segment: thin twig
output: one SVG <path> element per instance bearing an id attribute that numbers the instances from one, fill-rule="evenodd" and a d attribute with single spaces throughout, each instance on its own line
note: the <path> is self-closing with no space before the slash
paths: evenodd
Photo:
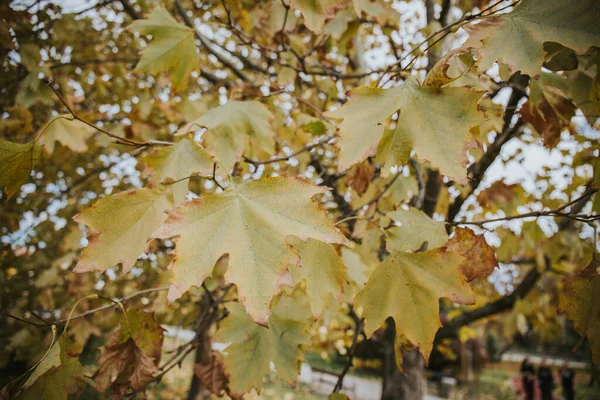
<path id="1" fill-rule="evenodd" d="M 356 348 L 358 342 L 358 338 L 361 334 L 363 325 L 363 321 L 354 311 L 352 305 L 350 305 L 349 315 L 353 320 L 355 324 L 355 332 L 352 343 L 348 351 L 348 358 L 343 370 L 339 376 L 335 386 L 332 393 L 338 393 L 343 387 L 343 382 L 346 375 L 352 366 Z"/>
<path id="2" fill-rule="evenodd" d="M 63 324 L 68 321 L 74 321 L 72 320 L 83 318 L 101 311 L 108 310 L 115 307 L 115 303 L 111 303 L 101 307 L 96 308 L 74 316 L 69 319 L 67 318 L 59 319 L 53 322 L 48 325 L 43 325 L 39 324 L 19 318 L 9 314 L 9 317 L 21 322 L 31 325 L 35 326 L 37 328 L 45 328 L 49 327 L 53 325 L 59 325 Z M 169 287 L 160 287 L 156 288 L 141 290 L 138 292 L 133 293 L 120 299 L 112 300 L 117 303 L 123 303 L 141 295 L 155 292 L 159 292 L 169 290 Z"/>
<path id="3" fill-rule="evenodd" d="M 244 156 L 243 158 L 245 162 L 251 164 L 255 166 L 273 163 L 276 162 L 286 161 L 302 153 L 311 151 L 315 148 L 323 146 L 329 142 L 329 141 L 334 138 L 330 137 L 326 137 L 318 142 L 310 145 L 308 145 L 297 151 L 293 153 L 288 156 L 284 156 L 278 157 L 263 161 L 253 160 Z"/>
<path id="4" fill-rule="evenodd" d="M 593 215 L 562 213 L 562 210 L 579 202 L 597 192 L 599 189 L 590 189 L 579 197 L 554 210 L 538 211 L 529 212 L 515 215 L 479 221 L 461 221 L 447 222 L 451 225 L 468 225 L 481 226 L 489 223 L 514 220 L 535 217 L 535 218 L 542 217 L 559 217 L 568 218 L 579 221 L 585 222 L 597 220 L 599 216 Z"/>
<path id="5" fill-rule="evenodd" d="M 372 204 L 377 204 L 379 201 L 383 196 L 391 187 L 395 182 L 402 174 L 401 173 L 397 173 L 385 186 L 381 192 L 374 198 L 367 203 L 354 210 L 354 213 L 356 213 L 362 209 L 371 205 Z"/>
<path id="6" fill-rule="evenodd" d="M 69 105 L 55 88 L 54 88 L 50 79 L 46 79 L 46 83 L 51 90 L 52 90 L 59 100 L 65 107 L 73 117 L 74 119 L 79 121 L 107 135 L 112 138 L 116 139 L 118 143 L 128 144 L 132 146 L 139 147 L 144 146 L 144 144 L 127 138 L 121 137 L 103 129 L 79 117 L 77 114 Z"/>

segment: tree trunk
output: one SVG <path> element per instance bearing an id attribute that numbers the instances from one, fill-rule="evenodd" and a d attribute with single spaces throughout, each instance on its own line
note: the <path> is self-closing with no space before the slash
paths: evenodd
<path id="1" fill-rule="evenodd" d="M 192 378 L 188 392 L 187 400 L 196 400 L 200 399 L 211 398 L 204 396 L 205 391 L 201 381 L 195 373 L 193 373 Z M 201 345 L 197 347 L 195 355 L 194 366 L 198 364 L 203 362 L 210 354 L 210 343 L 207 339 L 207 341 L 203 341 Z"/>
<path id="2" fill-rule="evenodd" d="M 395 349 L 395 327 L 393 319 L 388 318 L 383 341 L 383 377 L 382 400 L 417 400 L 423 397 L 422 379 L 423 375 L 423 360 L 417 349 L 409 352 L 403 352 L 403 362 L 402 360 L 403 372 L 399 371 L 396 364 Z"/>
<path id="3" fill-rule="evenodd" d="M 194 366 L 202 363 L 210 357 L 211 351 L 211 341 L 208 332 L 212 324 L 202 320 L 205 318 L 206 314 L 202 312 L 196 322 L 196 339 L 199 343 L 195 353 Z M 204 390 L 202 382 L 196 374 L 194 369 L 190 386 L 188 391 L 187 400 L 210 399 L 210 393 Z M 210 297 L 206 295 L 201 298 L 199 306 L 202 309 L 210 307 Z"/>

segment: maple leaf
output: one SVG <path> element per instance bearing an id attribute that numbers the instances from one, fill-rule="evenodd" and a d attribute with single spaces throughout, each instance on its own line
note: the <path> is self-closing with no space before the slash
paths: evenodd
<path id="1" fill-rule="evenodd" d="M 564 294 L 559 299 L 559 309 L 567 314 L 568 318 L 573 321 L 575 330 L 581 335 L 587 337 L 592 353 L 592 359 L 595 364 L 600 363 L 600 275 L 598 275 L 597 270 L 600 266 L 598 259 L 598 254 L 594 253 L 593 257 L 589 265 L 573 277 L 567 280 Z"/>
<path id="2" fill-rule="evenodd" d="M 221 353 L 213 351 L 203 362 L 197 363 L 194 367 L 194 373 L 200 380 L 203 384 L 205 388 L 215 395 L 220 396 L 223 392 L 230 393 L 229 384 L 229 375 L 225 372 L 224 359 Z"/>
<path id="3" fill-rule="evenodd" d="M 289 242 L 300 257 L 300 265 L 290 265 L 288 268 L 295 284 L 303 280 L 306 282 L 306 292 L 309 298 L 314 319 L 318 318 L 326 303 L 329 295 L 334 295 L 339 301 L 342 290 L 343 284 L 348 282 L 348 277 L 345 265 L 333 246 L 313 239 L 308 239 L 306 243 L 296 238 L 290 238 Z"/>
<path id="4" fill-rule="evenodd" d="M 7 199 L 11 198 L 28 180 L 36 161 L 39 159 L 41 152 L 41 147 L 37 145 L 32 141 L 24 144 L 10 142 L 0 139 L 0 190 Z"/>
<path id="5" fill-rule="evenodd" d="M 176 181 L 194 174 L 208 176 L 212 174 L 213 166 L 213 161 L 211 156 L 200 146 L 191 139 L 186 138 L 171 146 L 166 146 L 155 150 L 141 160 L 146 163 L 148 167 L 145 172 L 151 176 L 150 182 L 155 185 L 170 178 Z M 185 180 L 171 185 L 175 204 L 179 204 L 184 201 L 188 190 L 189 181 Z"/>
<path id="6" fill-rule="evenodd" d="M 85 225 L 89 228 L 88 245 L 83 252 L 74 272 L 103 271 L 120 263 L 123 265 L 123 271 L 128 272 L 135 263 L 141 253 L 146 250 L 148 238 L 158 226 L 166 220 L 167 216 L 164 211 L 174 206 L 172 194 L 162 185 L 154 189 L 143 188 L 130 190 L 102 198 L 90 207 L 74 217 L 74 220 Z"/>
<path id="7" fill-rule="evenodd" d="M 335 0 L 292 0 L 291 4 L 293 8 L 300 10 L 304 19 L 304 22 L 307 28 L 316 34 L 320 34 L 327 18 L 333 16 L 332 12 L 337 3 Z"/>
<path id="8" fill-rule="evenodd" d="M 101 348 L 101 353 L 98 360 L 99 368 L 95 376 L 96 389 L 102 392 L 110 386 L 117 393 L 123 395 L 129 386 L 135 391 L 143 391 L 146 385 L 154 380 L 154 375 L 159 372 L 157 365 L 160 360 L 163 337 L 163 328 L 154 319 L 152 315 L 135 309 L 129 309 L 121 319 L 119 326 L 112 336 L 109 344 Z"/>
<path id="9" fill-rule="evenodd" d="M 51 88 L 45 84 L 44 80 L 40 79 L 40 75 L 47 77 L 52 76 L 49 64 L 32 69 L 22 81 L 15 99 L 15 104 L 21 104 L 28 107 L 36 103 L 45 104 L 45 105 L 51 103 L 55 96 Z"/>
<path id="10" fill-rule="evenodd" d="M 82 350 L 81 344 L 73 343 L 66 335 L 62 335 L 54 344 L 44 359 L 39 363 L 20 389 L 23 392 L 17 397 L 20 399 L 35 399 L 37 400 L 50 398 L 55 399 L 65 399 L 81 390 L 83 386 L 83 379 L 84 369 L 79 361 L 78 357 Z"/>
<path id="11" fill-rule="evenodd" d="M 147 19 L 139 20 L 133 22 L 126 28 L 144 35 L 152 35 L 153 39 L 142 52 L 142 56 L 135 69 L 136 72 L 147 72 L 152 74 L 164 71 L 168 72 L 172 80 L 175 89 L 186 88 L 188 76 L 198 63 L 198 56 L 196 52 L 195 37 L 195 30 L 177 22 L 163 7 L 154 10 Z"/>
<path id="12" fill-rule="evenodd" d="M 290 250 L 286 241 L 287 236 L 293 235 L 305 240 L 312 238 L 328 243 L 349 243 L 346 239 L 311 199 L 314 195 L 325 192 L 326 188 L 315 186 L 299 179 L 278 177 L 231 185 L 225 192 L 214 195 L 207 195 L 184 204 L 169 212 L 169 219 L 153 236 L 160 238 L 169 238 L 177 235 L 172 279 L 168 297 L 170 301 L 177 299 L 192 286 L 200 286 L 206 277 L 211 276 L 214 264 L 225 254 L 229 254 L 229 264 L 225 277 L 226 281 L 237 284 L 240 299 L 255 322 L 265 324 L 269 315 L 268 305 L 287 275 L 287 265 L 298 263 L 298 256 Z"/>
<path id="13" fill-rule="evenodd" d="M 355 298 L 356 305 L 362 307 L 365 320 L 365 333 L 369 336 L 382 325 L 389 316 L 394 318 L 398 341 L 403 335 L 419 349 L 427 363 L 433 346 L 433 341 L 438 328 L 442 326 L 439 316 L 439 299 L 444 297 L 461 304 L 474 304 L 474 296 L 464 277 L 458 269 L 464 259 L 458 254 L 441 248 L 417 253 L 394 252 L 378 265 L 364 287 Z"/>
<path id="14" fill-rule="evenodd" d="M 350 187 L 354 189 L 359 196 L 364 195 L 367 190 L 372 179 L 374 174 L 374 168 L 372 164 L 366 161 L 356 165 L 347 172 L 344 178 L 344 182 Z"/>
<path id="15" fill-rule="evenodd" d="M 449 52 L 436 63 L 427 74 L 422 87 L 438 88 L 454 82 L 470 71 L 474 65 L 474 61 L 468 49 L 462 46 L 461 48 L 455 49 Z"/>
<path id="16" fill-rule="evenodd" d="M 516 8 L 507 14 L 485 19 L 476 25 L 464 26 L 470 36 L 465 46 L 477 49 L 479 57 L 479 69 L 485 71 L 497 60 L 508 65 L 509 69 L 513 72 L 519 71 L 523 74 L 533 77 L 539 75 L 545 56 L 543 45 L 546 42 L 557 42 L 582 54 L 600 42 L 600 26 L 597 21 L 600 14 L 600 4 L 595 0 L 566 1 L 560 0 L 522 0 Z"/>
<path id="17" fill-rule="evenodd" d="M 548 74 L 544 73 L 537 79 L 531 81 L 530 88 L 530 93 L 529 100 L 521 107 L 520 111 L 523 121 L 532 125 L 542 138 L 545 146 L 551 148 L 555 147 L 558 144 L 562 130 L 570 124 L 571 118 L 575 115 L 576 107 L 558 87 L 548 86 L 547 82 L 553 74 Z"/>
<path id="18" fill-rule="evenodd" d="M 433 220 L 422 211 L 414 208 L 411 208 L 407 210 L 401 209 L 387 214 L 392 220 L 402 225 L 390 228 L 386 240 L 386 246 L 389 251 L 415 251 L 422 247 L 425 242 L 427 242 L 427 249 L 433 249 L 444 245 L 448 239 L 444 223 Z"/>
<path id="19" fill-rule="evenodd" d="M 469 282 L 479 277 L 490 275 L 498 264 L 494 250 L 486 241 L 484 235 L 477 235 L 471 229 L 465 228 L 458 228 L 454 231 L 454 235 L 445 246 L 448 251 L 452 251 L 457 253 L 464 257 L 464 260 L 459 267 L 460 270 Z"/>
<path id="20" fill-rule="evenodd" d="M 361 257 L 359 253 L 348 248 L 342 248 L 342 252 L 341 256 L 344 263 L 347 268 L 347 272 L 350 282 L 354 284 L 358 289 L 362 289 L 369 277 L 371 272 L 371 268 L 369 266 Z"/>
<path id="21" fill-rule="evenodd" d="M 44 138 L 44 148 L 46 152 L 50 154 L 54 151 L 56 142 L 58 142 L 75 152 L 84 152 L 88 149 L 86 141 L 96 130 L 96 129 L 78 120 L 76 120 L 70 115 L 57 115 L 50 119 L 42 129 Z"/>
<path id="22" fill-rule="evenodd" d="M 235 303 L 227 307 L 229 314 L 215 335 L 215 342 L 232 343 L 226 350 L 225 365 L 230 378 L 230 388 L 233 393 L 246 393 L 253 387 L 260 391 L 262 384 L 262 378 L 270 372 L 270 363 L 273 362 L 278 376 L 289 383 L 293 384 L 298 376 L 303 357 L 301 346 L 309 344 L 309 336 L 307 331 L 312 321 L 311 311 L 306 296 L 286 296 L 275 299 L 271 307 L 273 313 L 268 320 L 268 328 L 256 324 L 239 303 Z"/>
<path id="23" fill-rule="evenodd" d="M 571 98 L 577 105 L 586 117 L 589 124 L 593 126 L 596 122 L 600 113 L 600 90 L 597 89 L 600 87 L 600 72 L 599 62 L 600 55 L 596 54 L 588 57 L 580 56 L 578 69 L 566 72 L 567 80 L 567 85 L 566 90 Z"/>
<path id="24" fill-rule="evenodd" d="M 419 158 L 428 160 L 444 174 L 462 184 L 466 183 L 466 148 L 473 145 L 468 131 L 485 120 L 484 115 L 477 110 L 477 102 L 482 94 L 465 88 L 422 88 L 415 79 L 410 77 L 400 86 L 386 90 L 377 88 L 359 87 L 351 92 L 351 99 L 338 110 L 328 114 L 331 118 L 343 120 L 338 125 L 340 132 L 340 153 L 338 170 L 342 171 L 374 154 L 383 136 L 385 127 L 392 114 L 399 112 L 396 128 L 389 130 L 379 151 L 385 163 L 384 171 L 397 164 L 407 164 L 410 150 L 414 148 Z"/>
<path id="25" fill-rule="evenodd" d="M 246 150 L 261 150 L 269 154 L 273 154 L 275 143 L 274 139 L 275 133 L 271 128 L 270 121 L 274 117 L 264 104 L 257 101 L 230 101 L 224 105 L 211 109 L 199 118 L 182 127 L 178 132 L 187 133 L 194 127 L 198 128 L 202 127 L 208 130 L 203 136 L 206 150 L 229 169 L 238 161 L 239 161 Z"/>

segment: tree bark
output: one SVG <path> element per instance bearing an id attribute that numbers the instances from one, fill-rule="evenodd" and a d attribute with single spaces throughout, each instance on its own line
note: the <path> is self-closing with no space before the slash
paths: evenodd
<path id="1" fill-rule="evenodd" d="M 206 313 L 201 312 L 197 320 L 195 329 L 196 335 L 195 340 L 197 340 L 199 344 L 196 349 L 194 363 L 194 367 L 198 364 L 200 364 L 207 360 L 211 353 L 211 341 L 208 332 L 212 324 L 204 320 Z M 195 400 L 207 398 L 210 398 L 208 394 L 204 396 L 206 392 L 201 381 L 194 371 L 188 392 L 187 400 Z M 203 311 L 206 308 L 210 307 L 211 299 L 208 294 L 205 294 L 200 301 L 199 306 Z"/>
<path id="2" fill-rule="evenodd" d="M 383 344 L 383 364 L 384 376 L 381 400 L 421 399 L 423 395 L 423 374 L 423 360 L 420 353 L 416 349 L 409 352 L 403 352 L 402 372 L 397 368 L 395 352 L 395 340 L 396 332 L 394 322 L 392 318 L 387 318 Z"/>

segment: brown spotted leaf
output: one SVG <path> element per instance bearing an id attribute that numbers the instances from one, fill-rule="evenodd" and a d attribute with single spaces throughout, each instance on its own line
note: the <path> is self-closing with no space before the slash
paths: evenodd
<path id="1" fill-rule="evenodd" d="M 366 192 L 373 177 L 374 173 L 374 168 L 372 164 L 366 161 L 356 165 L 349 170 L 346 174 L 344 181 L 348 186 L 355 190 L 358 195 L 361 196 Z"/>
<path id="2" fill-rule="evenodd" d="M 555 147 L 558 144 L 562 130 L 570 124 L 571 118 L 575 115 L 576 107 L 561 90 L 553 86 L 545 85 L 545 77 L 554 74 L 543 74 L 540 78 L 532 81 L 530 87 L 531 93 L 528 100 L 523 106 L 520 111 L 523 121 L 531 125 L 538 133 L 542 138 L 545 146 L 551 148 Z"/>
<path id="3" fill-rule="evenodd" d="M 206 360 L 195 365 L 194 370 L 195 375 L 200 379 L 206 389 L 219 397 L 224 392 L 229 392 L 229 377 L 225 370 L 223 356 L 218 352 L 213 351 Z"/>
<path id="4" fill-rule="evenodd" d="M 469 282 L 479 277 L 490 275 L 498 264 L 496 258 L 494 249 L 486 242 L 484 235 L 477 235 L 471 229 L 465 228 L 458 228 L 454 231 L 454 235 L 445 246 L 448 251 L 458 252 L 465 259 L 459 266 L 459 270 L 463 273 Z"/>
<path id="5" fill-rule="evenodd" d="M 135 391 L 144 391 L 146 385 L 154 380 L 154 376 L 159 372 L 158 367 L 161 353 L 163 338 L 163 329 L 154 319 L 152 315 L 138 310 L 130 309 L 121 319 L 119 327 L 113 334 L 109 344 L 101 348 L 101 353 L 98 360 L 98 370 L 95 376 L 96 390 L 103 391 L 110 387 L 117 394 L 122 395 L 131 388 Z"/>

